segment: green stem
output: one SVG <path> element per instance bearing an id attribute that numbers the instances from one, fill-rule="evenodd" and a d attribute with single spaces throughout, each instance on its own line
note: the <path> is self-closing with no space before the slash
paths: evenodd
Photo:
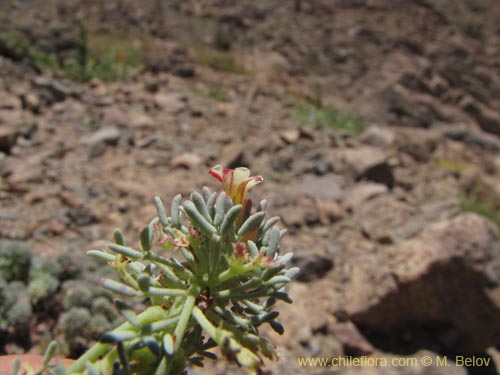
<path id="1" fill-rule="evenodd" d="M 67 368 L 67 375 L 81 373 L 85 370 L 85 363 L 93 363 L 100 359 L 115 346 L 108 344 L 99 343 L 99 342 L 88 350 L 75 362 Z M 153 306 L 148 308 L 143 312 L 137 316 L 140 326 L 148 325 L 154 322 L 168 318 L 167 311 L 158 306 Z M 129 322 L 125 322 L 114 330 L 113 332 L 125 331 L 135 329 Z"/>
<path id="2" fill-rule="evenodd" d="M 217 334 L 215 326 L 209 321 L 201 310 L 196 306 L 195 306 L 192 311 L 193 316 L 203 329 L 206 332 L 217 342 Z"/>
<path id="3" fill-rule="evenodd" d="M 175 344 L 175 352 L 179 349 L 181 344 L 191 316 L 195 303 L 197 297 L 199 293 L 199 288 L 193 287 L 189 292 L 187 296 L 180 315 L 179 320 L 174 332 Z"/>
<path id="4" fill-rule="evenodd" d="M 244 265 L 239 269 L 230 268 L 220 274 L 219 275 L 217 279 L 217 285 L 219 285 L 228 280 L 234 277 L 242 275 L 250 271 L 252 271 L 255 267 L 256 266 L 251 263 L 249 263 Z"/>

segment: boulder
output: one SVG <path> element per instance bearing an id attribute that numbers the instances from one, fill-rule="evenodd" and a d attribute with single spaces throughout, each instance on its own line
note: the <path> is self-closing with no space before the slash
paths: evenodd
<path id="1" fill-rule="evenodd" d="M 361 252 L 350 259 L 351 277 L 346 287 L 347 304 L 346 309 L 351 319 L 365 336 L 376 338 L 378 348 L 412 352 L 424 346 L 443 352 L 471 354 L 484 352 L 488 347 L 500 344 L 500 252 L 498 229 L 486 219 L 474 214 L 459 214 L 453 218 L 430 225 L 416 237 L 373 252 Z"/>

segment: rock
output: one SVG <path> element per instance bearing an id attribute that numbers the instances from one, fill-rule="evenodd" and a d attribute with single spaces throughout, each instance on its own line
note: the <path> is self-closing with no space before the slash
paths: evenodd
<path id="1" fill-rule="evenodd" d="M 440 129 L 442 135 L 451 139 L 465 142 L 468 145 L 473 147 L 491 151 L 496 152 L 500 152 L 500 141 L 496 135 L 483 132 L 467 127 L 464 123 L 460 123 L 449 126 L 447 126 L 443 129 Z"/>
<path id="2" fill-rule="evenodd" d="M 121 127 L 127 127 L 130 122 L 130 118 L 126 112 L 119 108 L 115 106 L 111 106 L 104 109 L 102 115 L 101 126 L 106 127 L 112 126 Z"/>
<path id="3" fill-rule="evenodd" d="M 299 210 L 294 207 L 285 207 L 279 210 L 279 215 L 283 221 L 287 228 L 291 229 L 295 228 L 296 229 L 301 227 L 306 224 L 306 214 L 303 210 Z"/>
<path id="4" fill-rule="evenodd" d="M 386 185 L 391 189 L 394 185 L 394 178 L 392 170 L 388 162 L 388 157 L 386 153 L 379 149 L 371 146 L 364 146 L 357 148 L 351 148 L 340 150 L 340 156 L 349 171 L 354 174 L 354 177 L 358 180 L 364 179 Z"/>
<path id="5" fill-rule="evenodd" d="M 5 125 L 0 125 L 0 152 L 6 153 L 6 154 L 10 153 L 11 148 L 15 145 L 18 134 L 17 130 L 13 127 Z"/>
<path id="6" fill-rule="evenodd" d="M 375 351 L 373 345 L 368 342 L 365 337 L 362 336 L 358 330 L 355 325 L 350 322 L 346 322 L 344 323 L 335 323 L 329 327 L 329 332 L 342 344 L 343 348 L 344 354 L 348 356 L 354 356 L 356 357 L 369 355 Z"/>
<path id="7" fill-rule="evenodd" d="M 84 204 L 82 200 L 73 192 L 69 191 L 62 191 L 58 193 L 58 195 L 61 200 L 63 204 L 72 208 L 77 209 L 82 208 Z"/>
<path id="8" fill-rule="evenodd" d="M 178 94 L 170 94 L 159 92 L 154 96 L 154 101 L 157 106 L 164 111 L 170 114 L 174 115 L 178 114 L 184 110 L 186 106 L 186 103 L 182 96 Z"/>
<path id="9" fill-rule="evenodd" d="M 237 142 L 232 142 L 223 148 L 222 154 L 220 158 L 220 163 L 226 168 L 230 169 L 234 169 L 238 167 L 249 167 L 249 164 L 244 149 L 242 149 L 241 144 Z"/>
<path id="10" fill-rule="evenodd" d="M 8 171 L 8 176 L 6 180 L 11 186 L 17 189 L 24 189 L 23 185 L 30 183 L 40 183 L 47 177 L 45 169 L 43 166 L 43 161 L 46 156 L 44 152 L 30 156 L 31 157 L 27 158 L 12 157 L 7 159 L 6 168 Z"/>
<path id="11" fill-rule="evenodd" d="M 391 235 L 393 230 L 402 226 L 415 214 L 416 209 L 410 205 L 397 199 L 391 195 L 384 194 L 375 197 L 354 208 L 354 219 L 360 224 L 363 234 L 370 239 L 382 243 L 390 243 L 394 240 Z"/>
<path id="12" fill-rule="evenodd" d="M 338 201 L 342 199 L 344 193 L 343 189 L 345 182 L 343 177 L 339 175 L 311 176 L 309 175 L 302 179 L 294 182 L 293 187 L 293 191 L 310 196 L 314 198 Z"/>
<path id="13" fill-rule="evenodd" d="M 437 145 L 440 140 L 440 135 L 438 132 L 424 129 L 410 128 L 405 129 L 399 129 L 397 137 L 398 150 L 412 156 L 416 160 L 420 162 L 424 162 L 429 160 L 437 146 Z"/>
<path id="14" fill-rule="evenodd" d="M 280 137 L 288 144 L 293 144 L 297 142 L 299 140 L 300 136 L 300 130 L 298 129 L 288 129 L 286 130 L 285 130 L 280 133 Z"/>
<path id="15" fill-rule="evenodd" d="M 368 127 L 361 135 L 360 139 L 362 143 L 372 146 L 380 148 L 387 148 L 395 142 L 396 137 L 393 131 L 387 127 L 383 127 L 376 125 Z"/>
<path id="16" fill-rule="evenodd" d="M 24 108 L 25 108 L 34 112 L 39 112 L 41 103 L 39 95 L 35 92 L 34 91 L 30 91 L 24 95 L 22 99 Z"/>
<path id="17" fill-rule="evenodd" d="M 131 127 L 136 128 L 151 128 L 154 122 L 154 121 L 151 116 L 141 111 L 131 111 L 129 114 L 130 121 L 129 123 Z"/>
<path id="18" fill-rule="evenodd" d="M 488 356 L 493 359 L 494 365 L 496 369 L 497 373 L 500 373 L 500 351 L 497 349 L 493 348 L 489 348 L 487 351 Z"/>
<path id="19" fill-rule="evenodd" d="M 464 110 L 473 116 L 477 121 L 480 127 L 485 131 L 496 135 L 500 135 L 500 114 L 498 111 L 494 110 L 483 104 L 475 101 L 471 101 L 465 106 Z"/>
<path id="20" fill-rule="evenodd" d="M 32 80 L 33 87 L 45 90 L 52 96 L 53 100 L 57 102 L 64 101 L 71 93 L 70 89 L 63 83 L 54 79 L 48 77 L 42 76 L 37 76 Z"/>
<path id="21" fill-rule="evenodd" d="M 334 289 L 331 284 L 331 280 L 322 279 L 315 282 L 306 284 L 300 283 L 291 283 L 288 288 L 287 292 L 294 301 L 293 305 L 281 305 L 284 307 L 280 311 L 280 316 L 279 320 L 286 323 L 286 328 L 283 336 L 273 335 L 273 343 L 287 347 L 295 347 L 297 342 L 307 345 L 312 341 L 314 332 L 322 331 L 331 324 L 333 318 L 329 312 L 333 301 L 338 301 L 338 297 Z M 327 355 L 333 355 L 334 353 L 324 354 Z"/>
<path id="22" fill-rule="evenodd" d="M 342 375 L 469 375 L 468 368 L 462 365 L 458 365 L 454 362 L 455 356 L 446 356 L 426 350 L 420 350 L 409 355 L 401 355 L 376 352 L 367 358 L 364 365 L 350 366 L 342 367 Z"/>
<path id="23" fill-rule="evenodd" d="M 173 60 L 172 66 L 171 68 L 172 74 L 185 78 L 191 78 L 195 76 L 196 75 L 196 71 L 195 67 L 196 66 L 191 63 L 186 61 L 181 61 Z"/>
<path id="24" fill-rule="evenodd" d="M 413 236 L 429 225 L 434 222 L 445 220 L 457 215 L 460 211 L 460 205 L 458 199 L 454 198 L 449 199 L 449 200 L 431 204 L 424 205 L 420 207 L 421 212 L 400 226 L 391 231 L 390 237 L 394 243 Z"/>
<path id="25" fill-rule="evenodd" d="M 231 117 L 235 115 L 237 111 L 238 107 L 237 106 L 234 102 L 225 101 L 223 102 L 218 102 L 216 105 L 216 114 L 220 116 L 227 117 Z"/>
<path id="26" fill-rule="evenodd" d="M 384 350 L 390 350 L 391 345 L 399 350 L 413 350 L 419 346 L 434 347 L 439 351 L 469 354 L 484 352 L 489 346 L 497 346 L 500 342 L 500 254 L 498 230 L 486 219 L 474 214 L 460 214 L 454 218 L 430 225 L 416 237 L 402 242 L 393 247 L 381 248 L 375 252 L 362 252 L 350 259 L 351 279 L 346 286 L 347 305 L 346 309 L 351 319 L 363 333 L 376 337 Z"/>
<path id="27" fill-rule="evenodd" d="M 374 197 L 387 193 L 389 190 L 387 186 L 383 184 L 366 182 L 364 183 L 359 183 L 355 185 L 346 191 L 346 195 L 343 201 L 343 205 L 346 209 L 351 210 L 357 208 L 365 202 Z"/>
<path id="28" fill-rule="evenodd" d="M 295 255 L 293 259 L 293 264 L 301 269 L 295 280 L 303 282 L 310 282 L 319 279 L 323 278 L 329 270 L 330 271 L 333 267 L 333 262 L 329 259 L 315 253 L 309 254 L 310 253 L 302 255 Z"/>
<path id="29" fill-rule="evenodd" d="M 345 217 L 345 213 L 342 207 L 334 200 L 320 199 L 316 199 L 316 203 L 318 215 L 319 222 L 323 225 L 327 225 L 340 220 Z"/>
<path id="30" fill-rule="evenodd" d="M 116 127 L 112 126 L 108 126 L 100 129 L 95 132 L 91 135 L 83 139 L 81 142 L 89 146 L 92 146 L 103 143 L 104 144 L 109 144 L 113 145 L 117 144 L 118 140 L 120 136 L 120 130 Z"/>
<path id="31" fill-rule="evenodd" d="M 173 167 L 182 167 L 188 169 L 192 169 L 200 165 L 203 161 L 203 160 L 199 155 L 192 153 L 182 153 L 182 154 L 174 156 L 170 163 Z"/>
<path id="32" fill-rule="evenodd" d="M 14 95 L 5 94 L 5 95 L 0 96 L 0 109 L 9 110 L 20 110 L 21 108 L 21 103 L 18 97 Z"/>

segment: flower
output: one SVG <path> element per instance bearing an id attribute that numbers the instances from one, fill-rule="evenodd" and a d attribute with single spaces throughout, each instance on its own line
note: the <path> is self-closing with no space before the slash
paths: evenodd
<path id="1" fill-rule="evenodd" d="M 224 169 L 221 165 L 217 165 L 208 171 L 214 177 L 222 183 L 226 194 L 231 197 L 233 204 L 244 204 L 247 191 L 252 187 L 262 182 L 263 182 L 263 176 L 256 176 L 250 177 L 250 169 L 243 167 L 239 167 L 235 169 Z"/>

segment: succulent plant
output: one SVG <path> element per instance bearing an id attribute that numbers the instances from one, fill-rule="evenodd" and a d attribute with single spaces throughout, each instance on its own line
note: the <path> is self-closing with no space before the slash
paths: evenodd
<path id="1" fill-rule="evenodd" d="M 46 299 L 52 296 L 57 290 L 59 286 L 59 280 L 51 274 L 45 273 L 40 273 L 29 282 L 27 290 L 32 302 L 36 304 L 38 302 Z"/>
<path id="2" fill-rule="evenodd" d="M 8 284 L 8 289 L 9 293 L 6 297 L 6 304 L 8 308 L 5 312 L 5 318 L 7 326 L 13 327 L 17 329 L 21 329 L 23 331 L 27 330 L 29 321 L 33 315 L 33 311 L 28 294 L 25 290 L 25 285 L 19 281 L 15 281 Z"/>
<path id="3" fill-rule="evenodd" d="M 91 312 L 96 315 L 101 315 L 105 316 L 108 321 L 113 322 L 117 320 L 118 316 L 117 312 L 109 298 L 102 296 L 93 299 L 91 307 Z"/>
<path id="4" fill-rule="evenodd" d="M 279 254 L 280 241 L 286 232 L 277 227 L 278 217 L 267 218 L 267 201 L 263 200 L 254 208 L 247 194 L 249 189 L 263 181 L 261 176 L 251 177 L 247 168 L 223 169 L 220 165 L 210 169 L 210 174 L 223 184 L 224 192 L 216 193 L 204 187 L 201 193 L 193 192 L 186 200 L 179 194 L 171 200 L 169 216 L 160 198 L 154 198 L 158 215 L 140 233 L 140 250 L 128 246 L 121 231 L 116 229 L 114 236 L 115 243 L 109 245 L 108 251 L 92 250 L 88 252 L 91 256 L 106 262 L 118 272 L 120 281 L 108 278 L 103 279 L 101 284 L 116 295 L 115 306 L 125 322 L 102 336 L 97 344 L 84 353 L 75 363 L 64 370 L 59 367 L 57 374 L 117 375 L 122 374 L 152 374 L 177 375 L 184 374 L 188 365 L 202 365 L 204 358 L 217 358 L 211 349 L 217 347 L 225 358 L 258 374 L 264 374 L 262 355 L 271 358 L 275 356 L 274 348 L 270 341 L 259 334 L 259 326 L 267 323 L 279 334 L 283 334 L 283 327 L 277 319 L 279 313 L 272 310 L 277 301 L 292 302 L 282 288 L 299 272 L 297 268 L 287 268 L 292 253 Z M 68 315 L 63 321 L 69 330 L 73 319 Z M 143 311 L 137 311 L 137 301 L 146 301 Z"/>
<path id="5" fill-rule="evenodd" d="M 66 280 L 62 285 L 62 305 L 65 310 L 69 310 L 73 307 L 90 307 L 95 294 L 93 290 L 95 287 L 88 282 L 84 280 Z"/>
<path id="6" fill-rule="evenodd" d="M 91 323 L 92 316 L 89 310 L 83 307 L 74 307 L 63 313 L 59 318 L 58 325 L 65 335 L 66 341 L 70 342 L 74 339 L 79 337 L 84 338 L 88 336 L 91 330 L 90 321 Z"/>
<path id="7" fill-rule="evenodd" d="M 33 255 L 29 246 L 23 242 L 13 241 L 2 241 L 0 244 L 0 276 L 7 281 L 14 281 L 16 280 L 26 282 L 28 279 L 31 261 Z"/>

